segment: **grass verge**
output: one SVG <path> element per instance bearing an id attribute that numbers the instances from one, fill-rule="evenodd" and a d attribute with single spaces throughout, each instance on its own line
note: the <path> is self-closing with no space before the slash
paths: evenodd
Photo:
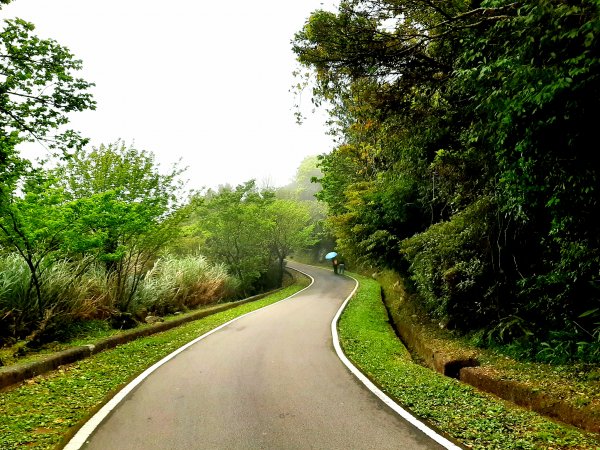
<path id="1" fill-rule="evenodd" d="M 299 282 L 267 297 L 199 320 L 168 331 L 137 340 L 104 352 L 46 375 L 39 376 L 5 392 L 0 393 L 0 449 L 7 450 L 26 448 L 37 449 L 48 449 L 60 446 L 65 435 L 72 433 L 80 424 L 126 384 L 150 366 L 186 343 L 226 322 L 247 313 L 280 301 L 305 287 L 309 282 L 303 278 Z"/>
<path id="2" fill-rule="evenodd" d="M 600 449 L 600 436 L 556 423 L 537 414 L 514 406 L 495 397 L 481 392 L 456 380 L 441 375 L 412 362 L 407 350 L 397 338 L 388 321 L 387 313 L 381 299 L 379 284 L 372 279 L 352 274 L 360 283 L 360 287 L 342 315 L 338 325 L 341 344 L 349 359 L 385 392 L 417 417 L 446 432 L 450 438 L 462 443 L 466 448 L 507 450 L 514 449 L 543 449 L 547 450 L 570 449 Z"/>
<path id="3" fill-rule="evenodd" d="M 385 295 L 384 302 L 396 328 L 401 324 L 412 324 L 412 327 L 418 329 L 420 337 L 434 350 L 452 358 L 459 359 L 474 356 L 481 364 L 478 371 L 494 379 L 509 383 L 515 382 L 535 393 L 542 393 L 546 398 L 548 414 L 558 414 L 563 405 L 568 405 L 575 409 L 586 407 L 589 411 L 600 410 L 600 365 L 577 363 L 554 365 L 533 362 L 519 361 L 502 352 L 502 348 L 483 348 L 474 344 L 473 337 L 466 337 L 445 328 L 440 328 L 437 321 L 432 321 L 425 312 L 415 307 L 418 297 L 408 292 L 404 286 L 404 280 L 397 274 L 388 270 L 378 272 L 376 279 L 383 288 Z M 414 360 L 419 355 L 412 354 Z"/>

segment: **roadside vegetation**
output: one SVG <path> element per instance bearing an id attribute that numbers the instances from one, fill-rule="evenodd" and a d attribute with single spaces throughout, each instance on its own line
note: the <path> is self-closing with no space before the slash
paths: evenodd
<path id="1" fill-rule="evenodd" d="M 0 448 L 8 450 L 25 448 L 40 449 L 55 448 L 66 436 L 75 432 L 75 428 L 126 384 L 147 368 L 173 351 L 197 337 L 234 318 L 284 299 L 308 285 L 307 279 L 301 276 L 296 283 L 263 299 L 248 303 L 226 311 L 215 314 L 165 332 L 139 339 L 65 367 L 61 370 L 37 377 L 0 394 Z"/>
<path id="2" fill-rule="evenodd" d="M 67 128 L 72 113 L 96 109 L 89 82 L 78 77 L 83 63 L 56 41 L 36 37 L 34 25 L 20 19 L 4 21 L 0 33 L 0 355 L 0 365 L 12 364 L 57 349 L 143 325 L 148 321 L 268 291 L 284 284 L 284 259 L 293 254 L 306 261 L 321 262 L 326 251 L 337 250 L 351 270 L 401 277 L 411 295 L 410 304 L 387 304 L 435 327 L 426 328 L 431 339 L 447 339 L 447 346 L 473 349 L 512 380 L 542 379 L 558 392 L 576 391 L 573 402 L 590 403 L 597 394 L 600 369 L 600 221 L 598 157 L 588 143 L 596 141 L 597 108 L 600 103 L 600 10 L 597 0 L 516 2 L 505 0 L 439 2 L 426 0 L 342 0 L 335 11 L 314 11 L 294 39 L 293 48 L 301 65 L 299 87 L 313 86 L 313 103 L 328 105 L 337 146 L 330 152 L 303 160 L 291 185 L 276 189 L 258 187 L 255 181 L 198 192 L 185 191 L 185 168 L 158 166 L 152 153 L 118 140 L 92 147 L 86 138 Z M 414 364 L 387 325 L 374 281 L 361 277 L 363 285 L 340 322 L 345 349 L 358 366 L 410 410 L 474 448 L 599 448 L 597 438 L 501 403 Z M 234 316 L 230 310 L 174 331 L 128 344 L 1 394 L 0 447 L 49 446 L 137 372 L 194 335 Z M 49 150 L 45 161 L 28 161 L 19 150 L 24 142 L 40 142 Z M 235 309 L 240 313 L 270 300 Z"/>
<path id="3" fill-rule="evenodd" d="M 477 390 L 454 379 L 441 375 L 413 362 L 407 350 L 398 339 L 388 320 L 388 315 L 381 299 L 380 286 L 374 279 L 352 274 L 360 281 L 360 287 L 341 317 L 338 326 L 342 347 L 353 363 L 386 393 L 418 418 L 427 422 L 451 438 L 472 449 L 495 449 L 499 450 L 516 449 L 594 449 L 600 447 L 600 438 L 596 434 L 582 432 L 572 427 L 558 424 L 535 413 L 514 406 Z"/>
<path id="4" fill-rule="evenodd" d="M 334 10 L 315 10 L 295 36 L 293 48 L 302 67 L 298 70 L 300 88 L 312 86 L 313 102 L 327 106 L 338 145 L 319 159 L 321 191 L 316 196 L 328 206 L 327 225 L 336 240 L 336 248 L 352 267 L 394 269 L 410 281 L 428 315 L 461 334 L 479 336 L 480 346 L 498 347 L 523 360 L 552 363 L 600 363 L 600 227 L 599 162 L 591 143 L 596 141 L 597 106 L 600 101 L 600 32 L 600 11 L 597 0 L 570 2 L 551 0 L 524 2 L 506 0 L 435 2 L 427 0 L 341 0 Z"/>
<path id="5" fill-rule="evenodd" d="M 221 186 L 218 190 L 186 191 L 185 168 L 160 166 L 152 153 L 118 140 L 90 147 L 88 139 L 67 128 L 71 115 L 97 107 L 91 92 L 93 85 L 78 76 L 84 63 L 54 40 L 35 36 L 35 25 L 21 19 L 3 21 L 0 31 L 0 239 L 0 366 L 39 349 L 72 339 L 76 335 L 108 327 L 118 330 L 142 325 L 150 317 L 184 312 L 201 306 L 239 299 L 283 286 L 285 258 L 293 252 L 313 246 L 319 241 L 318 208 L 311 208 L 303 193 L 307 189 L 306 170 L 300 168 L 298 178 L 284 189 L 258 188 L 253 179 L 238 186 Z M 20 151 L 25 142 L 40 143 L 48 150 L 43 160 L 28 160 Z"/>
<path id="6" fill-rule="evenodd" d="M 394 321 L 399 318 L 403 323 L 409 323 L 419 328 L 421 337 L 449 356 L 459 359 L 465 355 L 473 355 L 486 370 L 497 374 L 498 378 L 522 382 L 533 387 L 534 390 L 550 393 L 556 398 L 578 406 L 595 404 L 600 407 L 600 365 L 581 362 L 549 363 L 526 361 L 514 356 L 510 346 L 502 346 L 491 343 L 481 345 L 481 334 L 465 335 L 445 327 L 445 323 L 432 318 L 418 302 L 418 295 L 407 290 L 403 279 L 396 273 L 390 270 L 384 270 L 377 273 L 375 277 L 382 287 L 384 295 L 384 302 Z"/>
<path id="7" fill-rule="evenodd" d="M 179 172 L 173 172 L 165 179 L 153 165 L 152 156 L 120 143 L 86 152 L 80 151 L 51 171 L 40 170 L 36 175 L 44 174 L 45 185 L 31 184 L 33 192 L 15 193 L 10 203 L 11 215 L 0 219 L 0 346 L 0 365 L 72 338 L 94 328 L 128 329 L 165 315 L 184 312 L 208 305 L 243 298 L 283 286 L 285 259 L 291 252 L 311 245 L 315 240 L 309 209 L 297 200 L 277 198 L 275 192 L 256 189 L 253 180 L 238 187 L 196 194 L 181 204 L 177 203 L 177 186 L 168 184 Z"/>

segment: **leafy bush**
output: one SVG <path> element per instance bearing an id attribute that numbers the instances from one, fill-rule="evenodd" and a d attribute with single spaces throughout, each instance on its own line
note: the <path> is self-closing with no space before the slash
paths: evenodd
<path id="1" fill-rule="evenodd" d="M 570 322 L 566 324 L 565 329 L 557 331 L 550 331 L 545 341 L 541 342 L 537 342 L 535 359 L 540 362 L 544 362 L 554 364 L 564 364 L 576 361 L 582 361 L 593 364 L 600 364 L 600 326 L 598 325 L 591 336 L 588 331 L 582 328 L 575 322 Z"/>
<path id="2" fill-rule="evenodd" d="M 471 334 L 470 340 L 473 345 L 484 348 L 491 348 L 516 360 L 537 362 L 558 365 L 563 365 L 575 363 L 600 364 L 600 324 L 596 324 L 596 328 L 590 331 L 584 328 L 577 321 L 566 321 L 561 329 L 554 329 L 544 330 L 539 328 L 539 324 L 526 320 L 519 316 L 511 315 L 495 322 L 488 327 Z"/>
<path id="3" fill-rule="evenodd" d="M 435 224 L 425 231 L 403 241 L 401 245 L 401 252 L 408 260 L 411 277 L 424 302 L 425 307 L 435 318 L 448 318 L 458 329 L 468 329 L 483 325 L 489 321 L 489 316 L 495 312 L 495 297 L 497 286 L 490 266 L 489 217 L 493 210 L 493 204 L 489 199 L 484 197 L 460 213 L 454 215 L 450 221 Z M 465 323 L 468 317 L 469 323 Z"/>

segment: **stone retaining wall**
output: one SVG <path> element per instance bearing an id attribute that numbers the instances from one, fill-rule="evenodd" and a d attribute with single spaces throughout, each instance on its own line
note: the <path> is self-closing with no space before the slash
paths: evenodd
<path id="1" fill-rule="evenodd" d="M 436 348 L 433 342 L 423 338 L 423 333 L 420 326 L 416 325 L 408 318 L 398 311 L 390 310 L 385 300 L 385 291 L 382 286 L 381 291 L 381 295 L 392 324 L 401 340 L 412 353 L 417 355 L 420 360 L 428 367 L 439 373 L 458 379 L 460 369 L 464 367 L 475 366 L 479 365 L 474 352 L 464 352 L 459 357 L 453 356 L 449 356 L 442 350 Z"/>

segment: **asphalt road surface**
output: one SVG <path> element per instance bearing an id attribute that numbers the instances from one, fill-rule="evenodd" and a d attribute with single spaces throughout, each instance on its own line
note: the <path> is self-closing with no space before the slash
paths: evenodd
<path id="1" fill-rule="evenodd" d="M 142 450 L 191 449 L 438 449 L 443 447 L 401 418 L 358 381 L 342 363 L 334 351 L 331 333 L 331 322 L 340 306 L 354 288 L 355 282 L 351 278 L 335 275 L 330 271 L 292 263 L 290 267 L 296 267 L 315 277 L 313 285 L 296 296 L 241 318 L 189 347 L 154 371 L 119 403 L 87 439 L 83 448 L 104 450 L 131 449 Z"/>

